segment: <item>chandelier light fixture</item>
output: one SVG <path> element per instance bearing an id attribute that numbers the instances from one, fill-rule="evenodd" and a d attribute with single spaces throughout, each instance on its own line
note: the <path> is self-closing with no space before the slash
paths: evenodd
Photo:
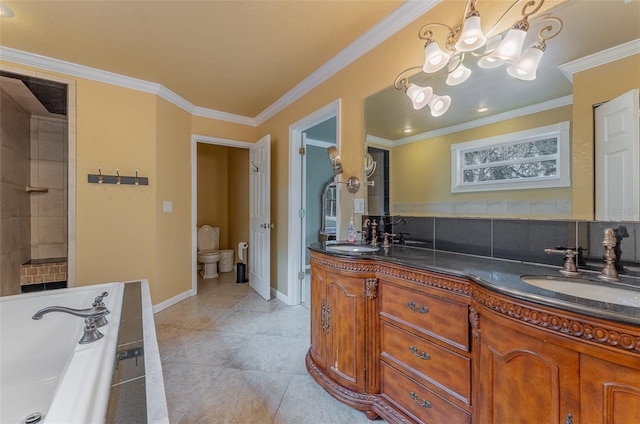
<path id="1" fill-rule="evenodd" d="M 515 78 L 526 81 L 535 80 L 538 66 L 546 48 L 546 41 L 555 37 L 562 31 L 563 23 L 561 19 L 548 15 L 534 16 L 544 4 L 544 0 L 514 0 L 487 33 L 483 33 L 480 14 L 476 8 L 479 0 L 468 0 L 464 12 L 462 23 L 454 28 L 442 23 L 428 23 L 419 30 L 418 38 L 425 40 L 423 64 L 405 69 L 399 74 L 394 83 L 396 89 L 405 91 L 415 109 L 421 109 L 428 105 L 434 118 L 443 115 L 452 103 L 449 95 L 435 95 L 433 88 L 425 83 L 430 79 L 441 76 L 446 76 L 446 85 L 454 86 L 464 83 L 473 73 L 464 63 L 467 56 L 476 59 L 479 67 L 487 69 L 507 65 L 507 73 Z M 545 26 L 538 31 L 538 40 L 522 53 L 523 47 L 530 25 L 529 19 L 544 22 Z M 494 34 L 512 10 L 523 3 L 519 18 L 506 32 Z M 408 75 L 420 70 L 427 75 L 420 85 L 410 83 Z M 437 28 L 443 30 L 447 33 L 443 50 L 434 38 L 433 31 Z"/>

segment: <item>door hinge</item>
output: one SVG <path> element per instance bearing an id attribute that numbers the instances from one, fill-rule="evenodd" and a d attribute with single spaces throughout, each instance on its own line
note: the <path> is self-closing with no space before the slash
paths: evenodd
<path id="1" fill-rule="evenodd" d="M 298 274 L 298 280 L 302 281 L 303 280 L 305 279 L 305 273 L 304 271 L 300 271 Z"/>
<path id="2" fill-rule="evenodd" d="M 298 152 L 301 155 L 305 155 L 306 153 L 306 148 L 304 147 L 299 147 Z"/>
<path id="3" fill-rule="evenodd" d="M 306 210 L 304 209 L 299 209 L 299 218 L 303 218 L 306 217 Z"/>

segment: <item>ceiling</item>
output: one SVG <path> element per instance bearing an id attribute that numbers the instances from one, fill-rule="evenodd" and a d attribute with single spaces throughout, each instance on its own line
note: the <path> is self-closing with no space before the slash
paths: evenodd
<path id="1" fill-rule="evenodd" d="M 436 118 L 431 116 L 427 108 L 414 110 L 403 90 L 397 90 L 392 87 L 393 81 L 389 82 L 389 88 L 368 98 L 366 102 L 366 115 L 367 135 L 390 141 L 402 142 L 414 135 L 440 130 L 471 121 L 556 99 L 572 94 L 572 83 L 558 66 L 630 41 L 640 39 L 640 0 L 571 0 L 547 11 L 565 22 L 562 32 L 556 37 L 547 41 L 547 47 L 537 72 L 536 81 L 522 81 L 508 76 L 505 65 L 492 69 L 483 69 L 476 66 L 474 60 L 465 59 L 465 65 L 472 69 L 472 76 L 465 82 L 452 88 L 444 83 L 446 77 L 442 76 L 425 81 L 427 74 L 420 73 L 410 80 L 419 85 L 431 85 L 437 94 L 450 96 L 452 100 L 451 107 L 443 116 Z M 529 45 L 537 40 L 537 32 L 544 24 L 532 22 L 525 44 Z M 418 64 L 408 63 L 398 67 L 399 73 L 404 69 Z M 490 109 L 484 113 L 477 112 L 480 106 L 486 106 Z M 478 9 L 482 12 L 482 1 L 478 1 Z M 411 133 L 402 132 L 406 128 L 413 128 Z M 489 23 L 483 23 L 483 27 L 488 27 Z"/>
<path id="2" fill-rule="evenodd" d="M 99 1 L 95 0 L 73 1 L 33 1 L 1 0 L 15 13 L 13 18 L 3 19 L 0 28 L 0 45 L 6 47 L 94 68 L 162 85 L 197 107 L 253 118 L 267 108 L 403 4 L 403 0 L 233 0 L 177 1 L 173 0 Z"/>

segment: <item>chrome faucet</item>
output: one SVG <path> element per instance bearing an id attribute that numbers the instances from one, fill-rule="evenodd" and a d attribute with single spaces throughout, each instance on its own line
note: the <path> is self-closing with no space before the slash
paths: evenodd
<path id="1" fill-rule="evenodd" d="M 91 308 L 81 309 L 77 309 L 60 306 L 52 306 L 43 308 L 36 312 L 31 318 L 35 320 L 40 320 L 47 314 L 53 312 L 60 312 L 65 313 L 79 317 L 85 318 L 85 323 L 84 334 L 78 343 L 84 344 L 96 341 L 104 336 L 97 328 L 106 325 L 108 322 L 105 316 L 110 313 L 103 302 L 103 298 L 108 296 L 108 292 L 104 292 L 95 298 Z"/>

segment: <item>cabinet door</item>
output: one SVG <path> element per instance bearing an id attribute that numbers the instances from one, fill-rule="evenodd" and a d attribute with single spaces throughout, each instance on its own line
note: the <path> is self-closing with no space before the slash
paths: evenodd
<path id="1" fill-rule="evenodd" d="M 579 353 L 553 344 L 544 339 L 544 332 L 539 339 L 536 335 L 539 331 L 527 328 L 521 323 L 513 322 L 487 312 L 479 317 L 481 334 L 479 362 L 479 374 L 476 379 L 478 386 L 478 395 L 479 423 L 517 423 L 521 424 L 558 423 L 578 423 L 579 407 Z"/>
<path id="2" fill-rule="evenodd" d="M 325 300 L 326 313 L 325 320 L 327 341 L 327 370 L 331 377 L 341 386 L 356 391 L 364 391 L 365 347 L 365 334 L 364 279 L 335 275 L 327 271 L 325 285 L 326 289 Z"/>
<path id="3" fill-rule="evenodd" d="M 315 363 L 321 367 L 326 369 L 326 363 L 324 350 L 326 350 L 324 341 L 326 325 L 326 303 L 324 297 L 324 281 L 326 273 L 324 269 L 312 263 L 311 265 L 310 298 L 311 324 L 310 328 L 311 344 L 310 349 L 311 355 Z"/>
<path id="4" fill-rule="evenodd" d="M 636 423 L 640 422 L 640 370 L 626 367 L 586 355 L 582 355 L 580 372 L 581 372 L 581 423 L 618 424 Z"/>

